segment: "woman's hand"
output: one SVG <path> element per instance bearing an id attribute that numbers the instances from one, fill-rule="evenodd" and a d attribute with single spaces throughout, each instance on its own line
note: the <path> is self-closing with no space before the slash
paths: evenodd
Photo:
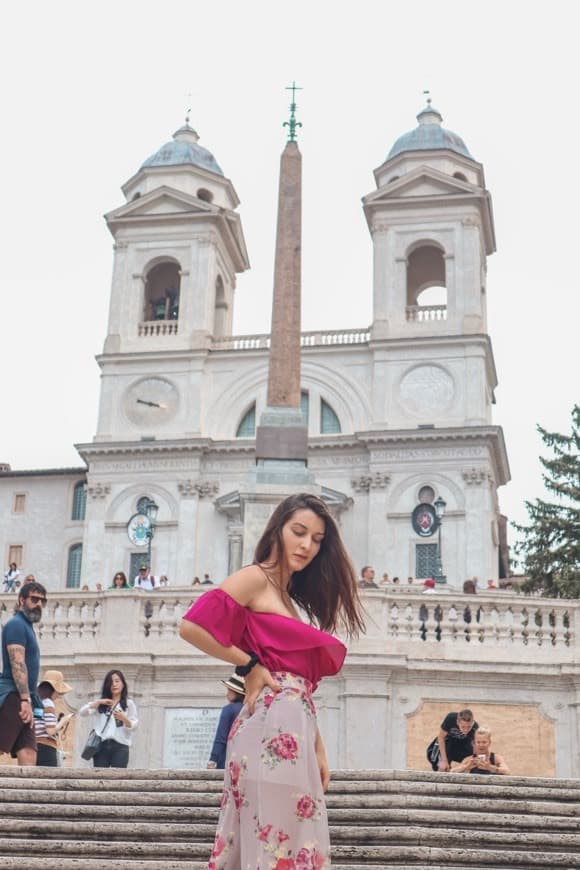
<path id="1" fill-rule="evenodd" d="M 249 713 L 253 716 L 255 704 L 265 686 L 267 686 L 275 692 L 280 692 L 280 687 L 274 680 L 269 670 L 260 664 L 256 664 L 245 678 L 245 699 L 248 704 Z"/>
<path id="2" fill-rule="evenodd" d="M 116 710 L 113 714 L 114 719 L 118 722 L 121 722 L 124 726 L 129 728 L 131 727 L 131 723 L 129 718 L 124 711 L 120 710 Z"/>
<path id="3" fill-rule="evenodd" d="M 327 791 L 330 781 L 330 770 L 327 759 L 325 747 L 319 730 L 317 730 L 315 745 L 315 751 L 320 775 L 323 792 Z"/>
<path id="4" fill-rule="evenodd" d="M 111 707 L 115 703 L 112 699 L 108 698 L 104 698 L 97 701 L 92 702 L 92 705 L 95 709 L 102 706 Z"/>

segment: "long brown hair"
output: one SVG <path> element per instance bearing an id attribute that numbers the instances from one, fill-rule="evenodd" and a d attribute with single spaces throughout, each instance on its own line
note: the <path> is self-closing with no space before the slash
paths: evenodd
<path id="1" fill-rule="evenodd" d="M 282 529 L 298 509 L 310 510 L 324 521 L 325 533 L 318 553 L 305 568 L 292 574 L 288 591 L 291 597 L 307 614 L 312 621 L 316 619 L 321 629 L 333 632 L 341 626 L 351 638 L 365 629 L 358 593 L 356 573 L 342 542 L 337 525 L 325 503 L 319 497 L 305 493 L 290 496 L 280 503 L 274 511 L 256 547 L 253 563 L 276 567 L 283 552 Z"/>

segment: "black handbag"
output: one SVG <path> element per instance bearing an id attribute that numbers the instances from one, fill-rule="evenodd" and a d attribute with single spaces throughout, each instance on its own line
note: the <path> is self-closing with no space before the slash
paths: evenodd
<path id="1" fill-rule="evenodd" d="M 105 723 L 100 734 L 93 729 L 89 733 L 86 743 L 81 753 L 81 757 L 85 760 L 91 760 L 99 750 L 103 741 L 102 736 L 107 726 L 109 720 L 115 708 L 111 707 L 107 715 Z"/>
<path id="2" fill-rule="evenodd" d="M 89 734 L 87 741 L 81 753 L 81 757 L 85 760 L 91 760 L 100 749 L 102 742 L 102 737 L 93 728 Z"/>

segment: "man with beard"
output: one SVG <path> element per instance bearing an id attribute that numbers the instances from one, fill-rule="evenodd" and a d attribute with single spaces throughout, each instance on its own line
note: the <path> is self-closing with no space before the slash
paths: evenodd
<path id="1" fill-rule="evenodd" d="M 3 669 L 0 678 L 0 753 L 9 753 L 23 766 L 36 765 L 37 748 L 33 718 L 33 705 L 42 708 L 42 704 L 39 700 L 34 704 L 40 664 L 40 654 L 38 642 L 33 627 L 42 617 L 42 607 L 47 603 L 46 591 L 43 585 L 35 581 L 26 583 L 19 590 L 17 609 L 14 616 L 7 621 L 2 631 L 2 653 Z"/>

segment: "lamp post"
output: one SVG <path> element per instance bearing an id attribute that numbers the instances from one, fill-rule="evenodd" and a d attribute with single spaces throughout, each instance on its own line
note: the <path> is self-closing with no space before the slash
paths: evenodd
<path id="1" fill-rule="evenodd" d="M 145 507 L 145 513 L 149 520 L 149 524 L 147 530 L 147 558 L 149 571 L 151 569 L 151 550 L 152 540 L 154 536 L 157 517 L 159 508 L 157 504 L 150 498 Z"/>
<path id="2" fill-rule="evenodd" d="M 443 573 L 441 543 L 441 527 L 446 507 L 446 502 L 439 496 L 433 504 L 436 514 L 438 522 L 438 537 L 437 550 L 435 580 L 436 584 L 446 584 L 446 577 Z"/>

